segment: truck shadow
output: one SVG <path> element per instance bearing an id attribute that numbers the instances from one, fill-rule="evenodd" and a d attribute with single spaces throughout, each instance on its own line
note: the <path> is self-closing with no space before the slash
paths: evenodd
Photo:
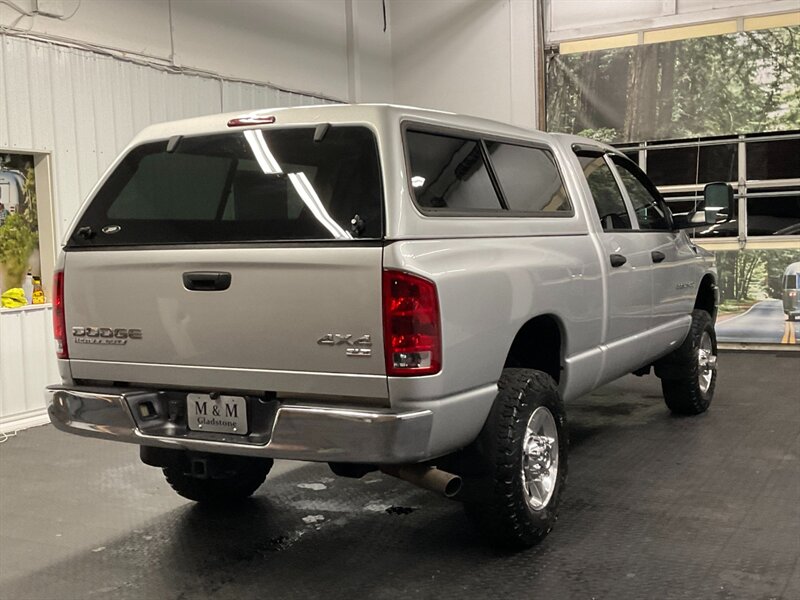
<path id="1" fill-rule="evenodd" d="M 571 448 L 578 448 L 590 439 L 605 431 L 646 425 L 659 420 L 669 418 L 670 414 L 665 407 L 658 380 L 653 377 L 638 378 L 634 376 L 629 376 L 566 404 Z"/>

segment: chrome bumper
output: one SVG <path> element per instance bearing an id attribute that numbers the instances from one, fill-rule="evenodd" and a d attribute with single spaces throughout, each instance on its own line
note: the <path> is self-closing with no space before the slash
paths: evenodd
<path id="1" fill-rule="evenodd" d="M 376 464 L 407 464 L 427 459 L 433 416 L 430 410 L 398 412 L 277 403 L 273 409 L 262 443 L 253 443 L 253 438 L 245 439 L 233 435 L 200 433 L 176 429 L 172 435 L 168 423 L 159 436 L 146 432 L 134 416 L 132 407 L 144 399 L 154 399 L 159 395 L 156 391 L 131 389 L 51 386 L 45 391 L 49 418 L 58 429 L 79 435 L 157 447 L 215 453 L 327 462 L 356 462 Z"/>

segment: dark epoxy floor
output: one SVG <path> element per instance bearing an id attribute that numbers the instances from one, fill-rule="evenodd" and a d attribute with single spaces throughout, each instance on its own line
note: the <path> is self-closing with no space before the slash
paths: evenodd
<path id="1" fill-rule="evenodd" d="M 49 426 L 24 431 L 0 446 L 0 599 L 144 599 L 355 598 L 716 599 L 800 599 L 800 354 L 722 354 L 717 395 L 709 413 L 696 418 L 674 418 L 664 409 L 658 379 L 627 377 L 569 406 L 572 446 L 568 484 L 558 525 L 542 545 L 520 554 L 503 554 L 486 547 L 469 527 L 459 505 L 376 473 L 359 480 L 334 478 L 325 465 L 282 466 L 244 507 L 233 513 L 208 512 L 174 495 L 157 470 L 140 464 L 135 447 L 67 436 Z"/>

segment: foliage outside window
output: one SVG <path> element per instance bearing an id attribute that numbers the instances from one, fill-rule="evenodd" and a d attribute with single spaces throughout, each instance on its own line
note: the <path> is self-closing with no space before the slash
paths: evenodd
<path id="1" fill-rule="evenodd" d="M 2 306 L 7 308 L 31 303 L 33 292 L 33 277 L 40 277 L 40 269 L 38 255 L 38 218 L 33 157 L 29 155 L 7 154 L 0 156 L 0 291 L 3 295 Z"/>

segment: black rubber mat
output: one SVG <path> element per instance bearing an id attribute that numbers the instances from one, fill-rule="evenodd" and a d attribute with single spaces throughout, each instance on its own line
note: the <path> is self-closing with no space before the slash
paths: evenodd
<path id="1" fill-rule="evenodd" d="M 370 474 L 360 480 L 336 479 L 324 465 L 305 466 L 271 477 L 251 501 L 233 512 L 206 511 L 173 495 L 157 470 L 140 464 L 135 447 L 72 437 L 47 427 L 23 431 L 0 446 L 0 599 L 90 599 L 407 598 L 668 599 L 800 599 L 800 355 L 726 353 L 720 359 L 720 380 L 711 412 L 696 418 L 672 418 L 663 405 L 658 379 L 628 377 L 568 406 L 572 441 L 569 478 L 558 525 L 541 546 L 512 555 L 490 549 L 472 531 L 459 505 L 383 475 Z"/>

